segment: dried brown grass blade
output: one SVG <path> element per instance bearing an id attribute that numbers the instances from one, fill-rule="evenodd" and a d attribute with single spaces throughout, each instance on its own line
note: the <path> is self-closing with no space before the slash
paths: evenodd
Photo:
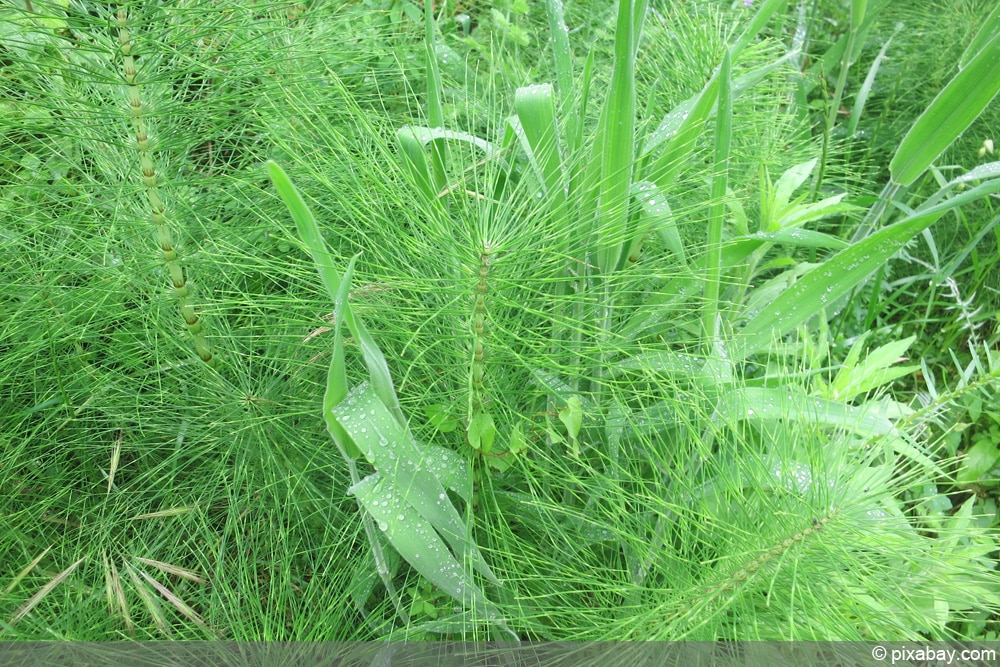
<path id="1" fill-rule="evenodd" d="M 13 626 L 26 616 L 57 586 L 69 576 L 86 558 L 81 558 L 57 575 L 34 594 L 10 619 L 9 625 Z"/>

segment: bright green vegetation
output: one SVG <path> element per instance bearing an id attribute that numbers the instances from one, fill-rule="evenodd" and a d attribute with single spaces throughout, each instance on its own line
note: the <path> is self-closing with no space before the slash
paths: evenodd
<path id="1" fill-rule="evenodd" d="M 0 639 L 218 638 L 264 640 L 461 639 L 996 639 L 1000 598 L 997 533 L 1000 466 L 1000 172 L 990 131 L 1000 126 L 1000 11 L 985 0 L 692 2 L 504 0 L 427 7 L 414 1 L 123 3 L 112 10 L 59 1 L 5 4 L 0 22 Z"/>

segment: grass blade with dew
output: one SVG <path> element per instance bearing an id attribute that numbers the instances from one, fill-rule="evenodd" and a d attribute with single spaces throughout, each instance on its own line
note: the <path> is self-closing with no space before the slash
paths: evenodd
<path id="1" fill-rule="evenodd" d="M 538 172 L 539 178 L 544 186 L 546 196 L 551 197 L 555 208 L 561 207 L 565 198 L 563 173 L 558 144 L 558 127 L 555 112 L 552 86 L 548 84 L 540 84 L 517 89 L 514 102 L 517 115 L 527 144 L 526 149 L 529 160 Z"/>
<path id="2" fill-rule="evenodd" d="M 549 33 L 552 43 L 554 63 L 556 70 L 556 81 L 559 100 L 560 116 L 565 124 L 565 143 L 569 156 L 575 155 L 578 144 L 576 140 L 578 126 L 583 124 L 583 116 L 577 116 L 572 113 L 572 106 L 574 99 L 572 56 L 569 41 L 569 31 L 565 21 L 563 0 L 546 0 L 545 4 L 549 25 Z"/>
<path id="3" fill-rule="evenodd" d="M 596 222 L 600 237 L 613 239 L 608 245 L 598 242 L 596 249 L 598 269 L 603 276 L 612 272 L 618 264 L 623 249 L 619 239 L 625 239 L 635 147 L 636 92 L 635 87 L 635 48 L 646 5 L 645 0 L 638 3 L 620 1 L 615 40 L 615 58 L 609 94 L 603 107 L 595 144 L 593 165 L 600 165 L 600 179 L 597 185 Z"/>

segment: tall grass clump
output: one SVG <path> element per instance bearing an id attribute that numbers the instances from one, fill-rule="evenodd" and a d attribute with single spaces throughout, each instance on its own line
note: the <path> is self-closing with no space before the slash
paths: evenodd
<path id="1" fill-rule="evenodd" d="M 559 2 L 434 5 L 430 2 L 258 3 L 201 0 L 179 4 L 124 3 L 113 8 L 41 2 L 0 8 L 0 177 L 6 194 L 0 205 L 0 639 L 218 638 L 243 640 L 500 639 L 964 639 L 990 636 L 999 602 L 994 564 L 998 361 L 991 276 L 997 173 L 990 153 L 961 153 L 955 140 L 989 115 L 997 87 L 995 30 L 971 31 L 932 91 L 895 117 L 882 69 L 914 49 L 915 36 L 886 23 L 901 10 L 878 3 Z M 189 305 L 211 326 L 191 352 Z M 961 223 L 963 240 L 945 243 L 941 224 Z M 881 144 L 866 147 L 862 133 L 878 122 Z M 934 351 L 930 332 L 939 330 L 952 351 Z"/>
<path id="2" fill-rule="evenodd" d="M 637 124 L 636 70 L 648 7 L 642 1 L 617 4 L 611 66 L 601 72 L 596 45 L 577 72 L 560 2 L 547 3 L 556 81 L 519 87 L 510 103 L 511 114 L 488 138 L 444 125 L 441 109 L 442 76 L 435 64 L 437 30 L 427 7 L 426 122 L 400 126 L 388 144 L 386 121 L 359 112 L 347 132 L 314 116 L 278 143 L 320 209 L 331 216 L 330 236 L 359 280 L 395 295 L 391 318 L 371 311 L 368 327 L 401 367 L 400 400 L 410 430 L 466 453 L 476 470 L 479 539 L 504 585 L 483 574 L 483 590 L 518 635 L 530 638 L 905 638 L 962 636 L 969 621 L 997 607 L 992 538 L 972 521 L 973 499 L 958 503 L 932 534 L 913 504 L 913 489 L 946 483 L 949 463 L 935 460 L 911 408 L 878 391 L 917 367 L 897 365 L 912 337 L 867 349 L 864 335 L 840 358 L 829 328 L 849 294 L 941 216 L 1000 190 L 984 168 L 895 213 L 891 200 L 920 176 L 990 101 L 1000 85 L 990 67 L 998 42 L 987 38 L 899 142 L 890 165 L 891 180 L 850 241 L 810 228 L 820 219 L 864 212 L 838 192 L 815 201 L 797 193 L 823 165 L 825 151 L 800 163 L 740 162 L 769 152 L 741 134 L 740 121 L 784 107 L 783 68 L 800 54 L 758 36 L 783 3 L 764 2 L 719 44 L 708 80 L 662 111 L 662 121 Z M 437 581 L 440 593 L 463 603 L 454 616 L 433 603 L 400 621 L 409 633 L 469 631 L 467 623 L 497 616 L 477 595 L 476 603 Z M 760 174 L 759 205 L 734 194 L 733 171 Z M 334 174 L 303 149 L 318 141 L 351 165 Z M 390 535 L 388 541 L 418 573 L 417 550 Z M 311 102 L 292 86 L 286 98 L 301 112 Z M 440 600 L 421 588 L 413 600 Z M 337 420 L 357 413 L 332 409 Z"/>
<path id="3" fill-rule="evenodd" d="M 0 633 L 5 638 L 350 638 L 358 635 L 356 602 L 367 580 L 354 575 L 357 529 L 325 488 L 346 468 L 311 444 L 323 429 L 303 420 L 322 391 L 309 340 L 325 312 L 299 299 L 309 274 L 294 249 L 257 215 L 246 195 L 258 191 L 270 124 L 255 111 L 256 102 L 277 94 L 272 60 L 306 53 L 301 45 L 339 42 L 336 26 L 352 17 L 339 11 L 312 18 L 290 3 L 196 3 L 178 7 L 124 3 L 140 105 L 133 105 L 116 8 L 36 2 L 2 7 L 4 80 L 1 177 L 7 194 L 0 208 L 3 269 L 0 375 L 0 483 L 3 520 L 0 543 Z M 193 354 L 170 289 L 164 289 L 163 269 L 198 279 L 197 317 L 211 321 L 213 370 Z M 359 42 L 357 51 L 322 47 L 328 61 L 310 60 L 318 67 L 369 66 L 367 45 Z M 156 212 L 164 213 L 177 257 L 150 252 L 158 232 L 147 221 Z M 135 147 L 145 131 L 162 211 L 136 173 L 154 177 Z M 325 622 L 305 613 L 309 608 L 324 610 Z"/>

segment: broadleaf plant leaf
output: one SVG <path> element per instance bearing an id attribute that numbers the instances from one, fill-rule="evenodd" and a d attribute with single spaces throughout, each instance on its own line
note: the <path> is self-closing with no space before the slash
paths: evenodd
<path id="1" fill-rule="evenodd" d="M 500 622 L 500 614 L 496 607 L 488 601 L 483 593 L 433 529 L 431 523 L 408 502 L 409 494 L 403 489 L 378 473 L 374 473 L 350 488 L 349 493 L 355 496 L 376 521 L 379 528 L 399 554 L 422 576 L 467 608 L 483 612 L 486 617 L 492 621 Z"/>
<path id="2" fill-rule="evenodd" d="M 354 388 L 345 400 L 333 409 L 336 419 L 352 438 L 365 457 L 394 487 L 405 490 L 404 500 L 435 528 L 457 553 L 468 558 L 482 575 L 494 583 L 500 583 L 483 559 L 473 541 L 467 536 L 465 524 L 449 498 L 442 483 L 431 464 L 440 462 L 428 457 L 417 445 L 408 431 L 394 419 L 368 382 L 364 382 Z"/>

